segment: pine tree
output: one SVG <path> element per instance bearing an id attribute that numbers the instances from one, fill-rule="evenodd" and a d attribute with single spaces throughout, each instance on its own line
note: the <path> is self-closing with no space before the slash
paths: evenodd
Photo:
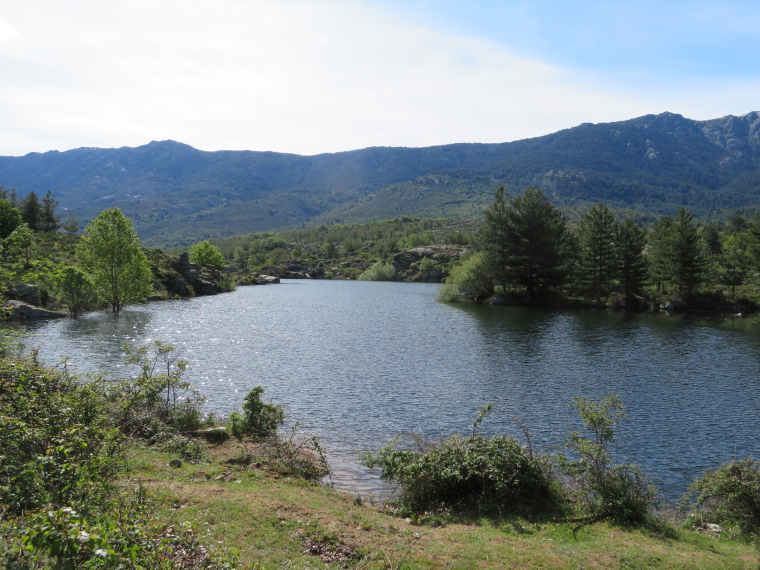
<path id="1" fill-rule="evenodd" d="M 657 291 L 662 291 L 665 285 L 670 281 L 671 275 L 673 239 L 673 219 L 669 216 L 665 216 L 659 219 L 649 235 L 646 250 L 650 274 L 650 279 L 655 286 Z"/>
<path id="2" fill-rule="evenodd" d="M 508 201 L 505 195 L 505 189 L 502 185 L 495 193 L 494 201 L 490 207 L 484 211 L 484 221 L 480 229 L 478 240 L 480 250 L 484 252 L 491 267 L 492 280 L 501 287 L 502 292 L 506 291 L 508 285 L 507 272 L 507 260 L 509 244 L 508 239 Z"/>
<path id="3" fill-rule="evenodd" d="M 542 190 L 530 186 L 522 196 L 512 197 L 508 201 L 507 218 L 507 277 L 511 283 L 524 288 L 529 303 L 536 300 L 538 292 L 563 284 L 566 278 L 565 255 L 565 247 L 567 232 L 565 220 L 561 212 L 547 199 Z"/>
<path id="4" fill-rule="evenodd" d="M 59 202 L 52 197 L 52 193 L 48 190 L 42 201 L 41 224 L 42 231 L 49 232 L 56 232 L 60 226 L 60 216 L 55 214 L 55 210 Z"/>
<path id="5" fill-rule="evenodd" d="M 616 274 L 620 284 L 621 291 L 627 299 L 641 290 L 646 281 L 647 275 L 647 259 L 643 252 L 645 241 L 645 233 L 628 217 L 623 223 L 617 225 L 615 233 L 615 244 Z"/>
<path id="6" fill-rule="evenodd" d="M 615 232 L 616 226 L 613 213 L 605 204 L 601 203 L 593 206 L 590 210 L 582 219 L 578 228 L 579 261 L 580 277 L 585 287 L 594 297 L 597 302 L 601 301 L 601 297 L 608 294 L 610 289 L 610 283 L 614 276 L 615 266 Z"/>
<path id="7" fill-rule="evenodd" d="M 674 219 L 673 229 L 672 254 L 672 276 L 678 292 L 685 294 L 692 292 L 704 279 L 706 267 L 703 244 L 696 226 L 693 222 L 693 216 L 685 207 L 680 207 Z"/>
<path id="8" fill-rule="evenodd" d="M 719 279 L 720 283 L 730 288 L 732 301 L 736 300 L 736 288 L 744 284 L 745 280 L 750 268 L 750 257 L 747 251 L 747 241 L 743 233 L 735 233 L 728 237 L 722 245 L 722 252 L 720 256 L 719 275 Z"/>
<path id="9" fill-rule="evenodd" d="M 22 219 L 32 231 L 37 232 L 42 231 L 42 206 L 37 195 L 34 191 L 30 191 L 21 202 L 21 206 L 20 208 Z"/>

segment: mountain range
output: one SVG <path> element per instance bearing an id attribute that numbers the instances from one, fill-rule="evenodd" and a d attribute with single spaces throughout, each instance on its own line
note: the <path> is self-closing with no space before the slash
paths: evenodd
<path id="1" fill-rule="evenodd" d="M 581 125 L 541 137 L 500 144 L 454 144 L 421 148 L 373 147 L 354 151 L 308 156 L 270 152 L 232 151 L 204 152 L 174 141 L 153 142 L 136 148 L 85 148 L 29 154 L 19 157 L 0 157 L 0 187 L 15 188 L 20 196 L 32 190 L 41 196 L 50 190 L 63 209 L 86 222 L 108 207 L 118 206 L 131 218 L 144 243 L 159 246 L 187 245 L 206 238 L 324 223 L 363 221 L 407 216 L 426 217 L 476 217 L 491 202 L 495 190 L 503 184 L 509 192 L 518 193 L 531 185 L 540 187 L 572 218 L 600 201 L 641 218 L 673 213 L 682 204 L 701 217 L 752 211 L 760 205 L 760 113 L 697 122 L 669 112 L 619 122 Z"/>

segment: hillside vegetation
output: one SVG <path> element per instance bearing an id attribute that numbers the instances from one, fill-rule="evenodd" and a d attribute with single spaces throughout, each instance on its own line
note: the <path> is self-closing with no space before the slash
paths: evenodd
<path id="1" fill-rule="evenodd" d="M 21 157 L 0 157 L 0 184 L 20 193 L 52 191 L 65 209 L 87 222 L 107 208 L 117 206 L 131 218 L 144 243 L 156 246 L 190 245 L 203 239 L 325 223 L 358 222 L 403 217 L 472 217 L 488 205 L 495 189 L 502 185 L 511 193 L 532 186 L 539 187 L 571 216 L 599 201 L 628 212 L 637 222 L 672 212 L 683 204 L 699 218 L 737 212 L 746 215 L 760 204 L 758 158 L 760 150 L 760 116 L 755 112 L 742 116 L 694 122 L 672 112 L 607 124 L 585 124 L 538 138 L 499 144 L 456 144 L 422 148 L 371 148 L 341 153 L 303 156 L 266 152 L 234 151 L 204 152 L 173 141 L 153 142 L 142 147 L 111 149 L 85 148 L 61 152 L 34 153 Z"/>

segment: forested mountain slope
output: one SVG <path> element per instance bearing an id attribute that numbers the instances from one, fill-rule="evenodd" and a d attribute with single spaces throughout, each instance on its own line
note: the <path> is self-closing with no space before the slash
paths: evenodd
<path id="1" fill-rule="evenodd" d="M 305 156 L 267 152 L 239 151 L 204 152 L 173 141 L 153 142 L 142 147 L 113 149 L 83 148 L 62 152 L 32 153 L 22 157 L 0 157 L 0 185 L 22 195 L 33 189 L 39 196 L 51 190 L 62 206 L 87 221 L 115 204 L 129 214 L 145 243 L 164 246 L 188 243 L 206 238 L 299 225 L 310 222 L 361 221 L 401 216 L 473 216 L 483 211 L 499 184 L 516 193 L 531 185 L 541 186 L 556 204 L 570 211 L 598 201 L 652 215 L 672 212 L 683 204 L 700 216 L 724 210 L 748 209 L 760 205 L 760 115 L 753 113 L 700 122 L 669 113 L 606 124 L 585 124 L 538 138 L 499 144 L 458 144 L 421 148 L 372 148 L 340 153 Z"/>

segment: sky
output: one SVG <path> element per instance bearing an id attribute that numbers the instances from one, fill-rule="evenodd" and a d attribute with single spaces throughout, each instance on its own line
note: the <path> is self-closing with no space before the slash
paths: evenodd
<path id="1" fill-rule="evenodd" d="M 0 156 L 85 147 L 132 147 L 167 138 L 204 150 L 258 150 L 309 155 L 378 146 L 419 147 L 464 142 L 505 142 L 544 135 L 587 122 L 614 122 L 667 111 L 701 120 L 760 111 L 760 3 L 755 0 L 688 1 L 454 0 L 45 0 L 4 1 L 0 8 Z"/>

